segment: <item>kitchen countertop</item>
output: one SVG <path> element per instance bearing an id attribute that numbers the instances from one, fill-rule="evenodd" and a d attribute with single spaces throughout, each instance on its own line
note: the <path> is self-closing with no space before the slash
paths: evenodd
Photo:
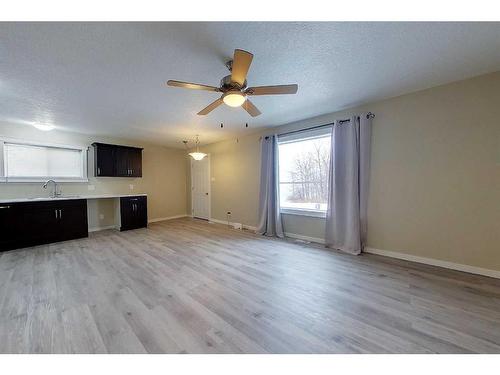
<path id="1" fill-rule="evenodd" d="M 0 204 L 13 203 L 26 202 L 49 201 L 68 200 L 81 199 L 85 199 L 87 200 L 96 199 L 119 198 L 124 197 L 143 196 L 147 196 L 147 194 L 102 194 L 100 195 L 63 195 L 59 197 L 54 198 L 48 197 L 42 197 L 20 198 L 14 198 L 0 199 Z"/>

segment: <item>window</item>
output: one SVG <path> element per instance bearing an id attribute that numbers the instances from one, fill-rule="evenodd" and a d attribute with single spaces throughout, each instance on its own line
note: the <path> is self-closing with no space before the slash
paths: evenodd
<path id="1" fill-rule="evenodd" d="M 48 179 L 53 179 L 59 182 L 75 182 L 87 180 L 87 149 L 70 146 L 62 146 L 38 144 L 27 142 L 4 140 L 0 140 L 0 149 L 3 160 L 3 168 L 0 169 L 0 178 L 6 182 L 35 182 L 44 181 Z"/>
<path id="2" fill-rule="evenodd" d="M 280 136 L 278 141 L 279 147 L 279 178 L 280 208 L 281 212 L 295 214 L 324 217 L 327 210 L 327 203 L 331 134 L 331 128 L 324 128 L 307 131 Z"/>

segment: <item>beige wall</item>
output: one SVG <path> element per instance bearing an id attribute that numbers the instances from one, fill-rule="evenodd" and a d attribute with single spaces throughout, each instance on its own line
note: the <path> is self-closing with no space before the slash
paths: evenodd
<path id="1" fill-rule="evenodd" d="M 500 72 L 466 80 L 283 126 L 272 130 L 279 132 L 327 123 L 363 111 L 373 111 L 376 115 L 373 125 L 372 160 L 368 215 L 368 246 L 375 248 L 496 270 L 500 270 Z M 254 226 L 257 222 L 258 192 L 260 169 L 260 133 L 235 140 L 208 145 L 202 149 L 211 154 L 212 162 L 212 217 L 225 221 L 225 211 L 232 210 L 232 221 Z M 284 221 L 285 231 L 312 237 L 323 237 L 325 220 L 295 216 L 285 216 Z"/>
<path id="2" fill-rule="evenodd" d="M 5 137 L 37 141 L 43 141 L 71 145 L 84 145 L 89 147 L 88 168 L 89 183 L 61 183 L 63 194 L 70 195 L 129 194 L 148 193 L 148 219 L 155 219 L 186 214 L 186 151 L 167 148 L 160 146 L 124 140 L 89 136 L 67 132 L 54 131 L 42 132 L 29 126 L 8 124 L 0 124 L 0 137 Z M 114 178 L 106 177 L 94 178 L 93 173 L 93 153 L 92 142 L 101 142 L 143 147 L 143 178 Z M 109 226 L 115 224 L 114 205 L 115 201 L 111 199 L 88 200 L 89 216 L 89 228 Z M 49 193 L 41 188 L 41 183 L 0 183 L 0 198 L 46 196 Z M 89 185 L 95 186 L 95 190 L 88 190 Z M 104 215 L 104 219 L 99 218 L 100 213 Z M 133 191 L 129 188 L 133 184 Z"/>

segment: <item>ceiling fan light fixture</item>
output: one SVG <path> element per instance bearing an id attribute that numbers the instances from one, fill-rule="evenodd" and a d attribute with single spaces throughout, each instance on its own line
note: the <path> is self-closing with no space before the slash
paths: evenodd
<path id="1" fill-rule="evenodd" d="M 224 94 L 222 98 L 225 104 L 231 107 L 238 107 L 242 105 L 245 102 L 246 98 L 244 94 L 242 92 L 234 90 L 235 91 L 228 91 L 228 92 Z"/>

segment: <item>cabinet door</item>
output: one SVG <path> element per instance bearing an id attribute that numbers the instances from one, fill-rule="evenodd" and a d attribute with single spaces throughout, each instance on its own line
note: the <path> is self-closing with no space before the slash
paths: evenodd
<path id="1" fill-rule="evenodd" d="M 142 149 L 132 148 L 130 148 L 128 154 L 129 166 L 131 174 L 129 174 L 133 177 L 142 177 Z"/>
<path id="2" fill-rule="evenodd" d="M 94 162 L 95 166 L 95 176 L 105 176 L 110 177 L 116 175 L 115 166 L 115 147 L 110 145 L 99 144 L 94 146 L 95 148 L 94 156 L 95 160 Z"/>
<path id="3" fill-rule="evenodd" d="M 87 204 L 86 200 L 73 200 L 62 202 L 58 205 L 59 215 L 59 226 L 58 241 L 80 238 L 88 236 Z"/>
<path id="4" fill-rule="evenodd" d="M 147 202 L 146 197 L 140 196 L 136 197 L 122 197 L 120 200 L 121 224 L 120 230 L 122 231 L 140 228 L 147 227 Z"/>
<path id="5" fill-rule="evenodd" d="M 20 209 L 22 218 L 23 225 L 22 236 L 20 240 L 23 246 L 33 246 L 57 241 L 59 220 L 58 219 L 58 214 L 56 205 L 52 202 L 43 202 L 39 203 L 24 203 Z"/>
<path id="6" fill-rule="evenodd" d="M 137 200 L 135 203 L 135 222 L 136 228 L 142 228 L 147 227 L 148 218 L 147 217 L 147 197 L 143 196 L 139 196 L 138 198 L 137 196 Z"/>
<path id="7" fill-rule="evenodd" d="M 19 230 L 21 227 L 22 219 L 19 215 L 16 204 L 0 204 L 0 247 L 0 251 L 8 250 L 16 248 L 16 244 L 19 239 Z"/>
<path id="8" fill-rule="evenodd" d="M 116 147 L 116 176 L 124 177 L 128 177 L 131 175 L 129 161 L 129 148 L 125 147 L 121 147 L 120 146 Z"/>

